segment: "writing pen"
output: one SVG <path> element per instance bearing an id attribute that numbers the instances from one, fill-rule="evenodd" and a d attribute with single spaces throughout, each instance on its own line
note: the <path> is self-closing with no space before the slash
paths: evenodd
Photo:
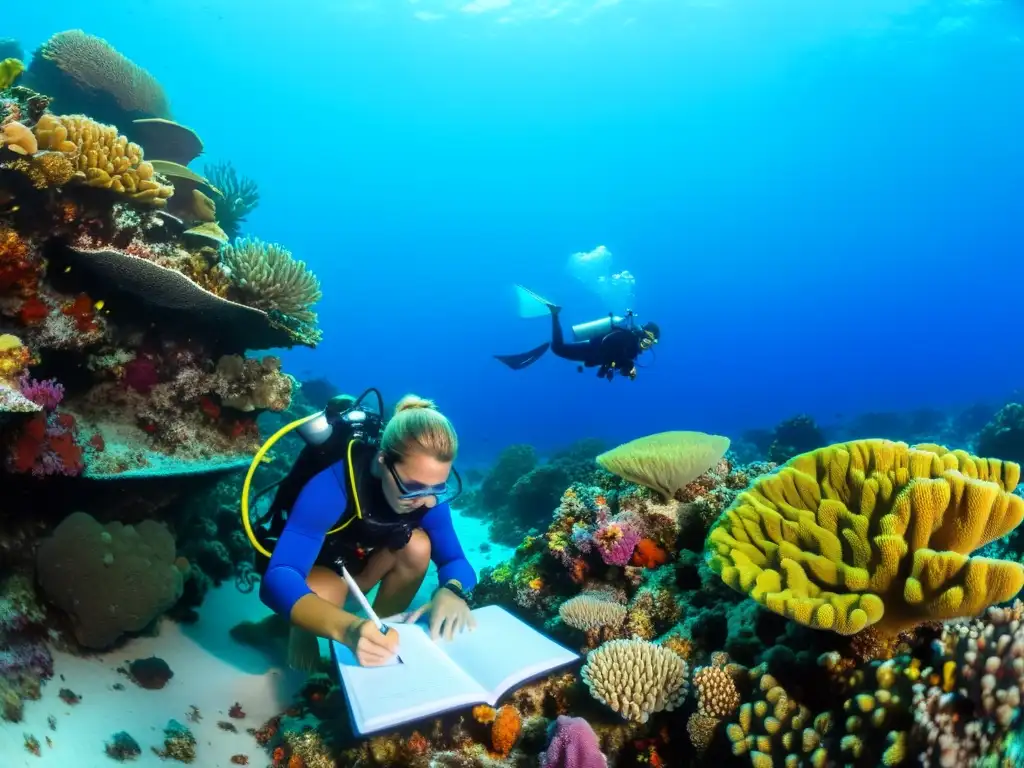
<path id="1" fill-rule="evenodd" d="M 341 569 L 342 576 L 348 586 L 350 593 L 354 595 L 361 607 L 378 630 L 382 635 L 386 635 L 391 628 L 385 626 L 373 610 L 366 597 L 354 579 L 343 565 Z M 399 655 L 396 655 L 398 663 L 404 663 Z"/>

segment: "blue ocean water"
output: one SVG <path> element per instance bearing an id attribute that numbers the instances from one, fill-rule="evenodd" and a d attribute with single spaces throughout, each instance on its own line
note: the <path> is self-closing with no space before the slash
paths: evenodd
<path id="1" fill-rule="evenodd" d="M 1021 233 L 1021 9 L 1013 2 L 720 2 L 517 0 L 355 2 L 194 0 L 153 4 L 98 0 L 88 4 L 57 2 L 50 12 L 8 22 L 29 50 L 60 26 L 102 35 L 164 83 L 176 118 L 201 132 L 209 159 L 228 159 L 260 184 L 262 200 L 248 231 L 284 244 L 314 269 L 324 285 L 322 346 L 285 355 L 290 369 L 328 377 L 346 390 L 377 384 L 391 396 L 413 390 L 435 397 L 459 424 L 466 454 L 485 461 L 511 441 L 553 448 L 585 435 L 622 440 L 670 426 L 732 434 L 804 411 L 824 422 L 865 411 L 960 405 L 1005 395 L 1019 383 L 1012 292 L 1024 268 L 1016 255 Z M 569 255 L 604 244 L 636 278 L 635 311 L 664 330 L 656 362 L 635 380 L 606 384 L 553 357 L 514 374 L 490 356 L 523 350 L 546 339 L 545 322 L 518 320 L 511 285 L 519 281 L 565 305 L 566 320 L 580 322 L 615 311 L 564 272 Z"/>
<path id="2" fill-rule="evenodd" d="M 936 409 L 943 415 L 984 402 L 980 423 L 944 432 L 935 417 L 922 433 L 966 441 L 1022 386 L 1016 297 L 1024 275 L 1018 247 L 1024 236 L 1024 8 L 1015 0 L 762 0 L 254 0 L 177 0 L 163 3 L 57 0 L 42 11 L 10 17 L 3 34 L 18 39 L 29 54 L 57 31 L 79 28 L 104 38 L 163 84 L 176 120 L 195 129 L 205 144 L 204 162 L 228 161 L 259 185 L 260 202 L 242 232 L 285 246 L 316 273 L 324 292 L 316 308 L 324 337 L 316 349 L 277 350 L 286 371 L 305 381 L 325 379 L 348 393 L 379 387 L 391 403 L 408 391 L 434 399 L 460 432 L 459 468 L 487 470 L 509 445 L 526 442 L 544 454 L 593 436 L 611 445 L 666 430 L 697 430 L 733 438 L 803 413 L 845 437 L 907 437 L 846 433 L 858 414 Z M 232 628 L 268 613 L 254 594 L 237 592 L 231 567 L 198 608 L 199 622 L 161 621 L 159 634 L 92 658 L 54 648 L 57 679 L 26 705 L 25 726 L 0 722 L 0 755 L 17 752 L 16 766 L 37 764 L 22 742 L 56 733 L 42 764 L 57 764 L 80 746 L 84 768 L 109 764 L 99 745 L 120 727 L 109 715 L 115 709 L 142 745 L 141 765 L 160 765 L 152 751 L 168 718 L 183 719 L 200 701 L 207 719 L 188 725 L 210 747 L 200 759 L 224 766 L 234 753 L 280 765 L 243 730 L 281 715 L 306 680 L 233 639 Z M 474 480 L 454 513 L 469 562 L 494 585 L 511 582 L 519 608 L 543 606 L 552 622 L 562 599 L 582 587 L 584 558 L 565 555 L 577 535 L 594 564 L 609 512 L 648 497 L 613 478 L 591 483 L 588 466 L 566 460 L 565 478 L 589 487 L 562 494 L 594 518 L 541 536 L 567 483 L 552 487 L 503 485 L 501 509 L 488 507 Z M 636 379 L 606 381 L 550 354 L 525 370 L 512 371 L 494 358 L 534 347 L 550 338 L 547 319 L 519 317 L 516 283 L 560 304 L 565 327 L 629 310 L 661 327 L 661 343 L 642 357 Z M 703 534 L 675 550 L 635 531 L 627 557 L 640 614 L 660 566 L 693 624 L 705 598 L 748 620 L 757 606 L 700 594 Z M 738 493 L 767 469 L 764 465 L 721 462 L 719 452 L 697 485 L 705 529 Z M 237 533 L 237 485 L 232 478 L 210 505 L 217 535 L 177 531 L 181 560 L 201 543 L 241 542 L 245 566 L 252 553 Z M 178 679 L 156 699 L 134 687 L 119 701 L 123 656 L 167 660 Z M 545 571 L 501 569 L 503 560 L 562 535 Z M 632 294 L 609 293 L 580 259 L 605 248 L 599 276 L 633 275 Z M 142 519 L 148 507 L 136 498 L 112 505 L 111 518 Z M 236 700 L 250 713 L 238 733 L 217 729 Z M 726 642 L 696 634 L 702 661 Z M 432 569 L 412 606 L 422 605 L 438 584 Z M 67 684 L 88 706 L 56 702 Z M 1019 559 L 1005 538 L 986 553 Z"/>

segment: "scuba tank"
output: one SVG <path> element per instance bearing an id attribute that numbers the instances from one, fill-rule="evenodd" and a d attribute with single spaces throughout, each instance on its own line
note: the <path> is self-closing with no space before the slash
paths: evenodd
<path id="1" fill-rule="evenodd" d="M 634 313 L 628 309 L 625 317 L 610 314 L 606 317 L 596 320 L 574 325 L 571 329 L 576 341 L 586 341 L 603 336 L 616 329 L 621 329 L 632 323 Z"/>

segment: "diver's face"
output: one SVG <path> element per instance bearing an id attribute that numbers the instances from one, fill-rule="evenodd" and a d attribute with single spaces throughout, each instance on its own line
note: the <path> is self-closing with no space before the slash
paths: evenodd
<path id="1" fill-rule="evenodd" d="M 448 481 L 452 471 L 452 463 L 440 461 L 426 454 L 412 454 L 395 463 L 389 463 L 383 453 L 379 453 L 377 459 L 380 465 L 383 491 L 386 499 L 391 507 L 399 514 L 404 514 L 423 507 L 431 508 L 437 505 L 438 497 L 429 493 L 430 488 L 443 488 Z M 421 494 L 409 498 L 410 493 Z"/>

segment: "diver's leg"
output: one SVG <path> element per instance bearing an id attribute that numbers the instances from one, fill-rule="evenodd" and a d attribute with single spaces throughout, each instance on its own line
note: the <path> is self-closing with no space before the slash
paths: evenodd
<path id="1" fill-rule="evenodd" d="M 318 636 L 292 624 L 289 631 L 288 654 L 288 665 L 293 669 L 309 672 L 319 671 L 322 664 Z M 347 593 L 347 586 L 341 576 L 330 569 L 320 566 L 313 566 L 307 579 L 307 585 L 319 598 L 343 608 Z"/>
<path id="2" fill-rule="evenodd" d="M 430 540 L 422 530 L 418 529 L 413 531 L 409 541 L 403 548 L 395 552 L 385 549 L 375 551 L 363 571 L 356 579 L 360 587 L 367 591 L 380 581 L 380 586 L 374 600 L 373 609 L 381 617 L 397 614 L 407 610 L 421 585 L 429 565 L 431 549 Z"/>
<path id="3" fill-rule="evenodd" d="M 578 362 L 584 362 L 590 346 L 589 342 L 566 342 L 559 317 L 560 307 L 550 307 L 552 324 L 551 335 L 552 339 L 550 348 L 553 353 L 561 358 Z"/>

